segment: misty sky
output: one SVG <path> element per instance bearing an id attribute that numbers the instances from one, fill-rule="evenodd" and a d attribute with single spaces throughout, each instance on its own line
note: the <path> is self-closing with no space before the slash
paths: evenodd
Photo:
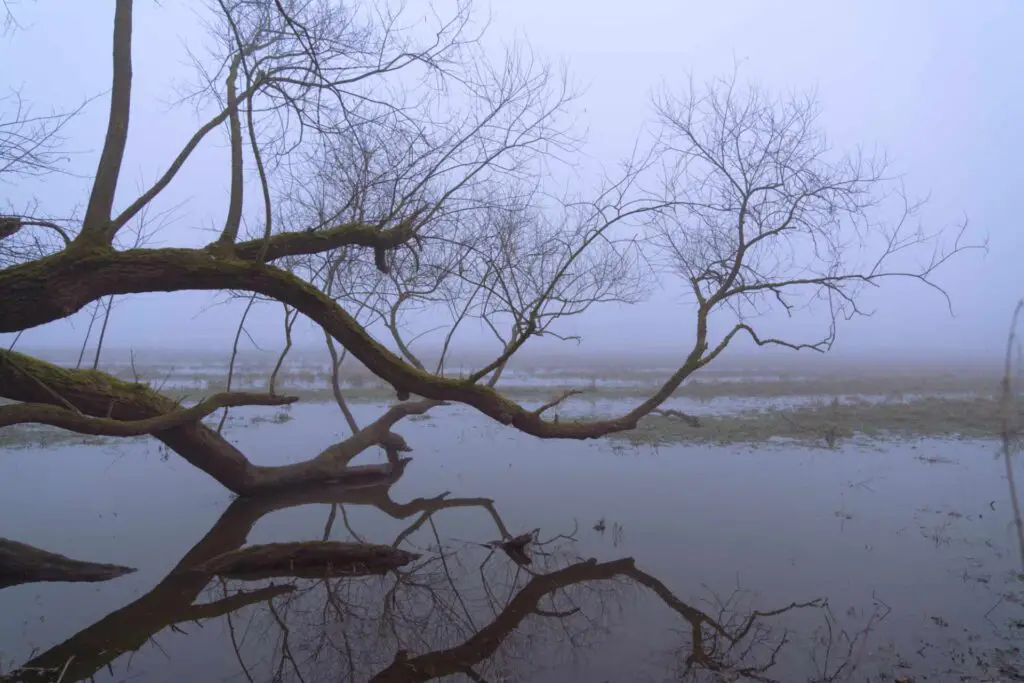
<path id="1" fill-rule="evenodd" d="M 817 88 L 823 108 L 821 121 L 835 147 L 878 144 L 887 149 L 912 192 L 933 197 L 923 217 L 936 228 L 969 217 L 975 239 L 990 238 L 989 254 L 967 253 L 938 278 L 951 292 L 957 317 L 950 318 L 943 298 L 915 283 L 891 283 L 868 299 L 877 315 L 842 326 L 837 351 L 888 349 L 986 354 L 1000 351 L 1014 302 L 1024 294 L 1024 233 L 1018 203 L 1024 179 L 1024 95 L 1021 83 L 1020 27 L 1024 25 L 1024 3 L 1014 0 L 973 3 L 931 0 L 814 2 L 810 0 L 709 2 L 638 0 L 628 3 L 599 0 L 518 0 L 494 4 L 490 41 L 526 36 L 539 56 L 567 64 L 576 81 L 587 87 L 581 103 L 588 132 L 587 156 L 609 163 L 628 153 L 641 126 L 652 117 L 648 97 L 657 85 L 684 88 L 689 72 L 698 80 L 729 74 L 739 60 L 742 77 L 780 91 Z M 74 168 L 88 174 L 93 169 L 105 128 L 113 2 L 40 0 L 17 6 L 24 29 L 0 42 L 0 86 L 19 87 L 40 109 L 74 107 L 87 97 L 99 96 L 69 129 Z M 193 132 L 198 119 L 188 107 L 171 107 L 174 85 L 193 77 L 182 44 L 199 45 L 207 38 L 188 3 L 138 1 L 135 25 L 135 96 L 131 132 L 121 183 L 124 197 L 143 180 L 151 181 Z M 109 346 L 230 346 L 239 309 L 221 306 L 194 317 L 212 297 L 204 293 L 140 295 L 117 305 L 106 342 Z M 563 329 L 584 336 L 586 349 L 689 347 L 692 311 L 676 301 L 679 292 L 664 291 L 638 307 L 601 307 Z M 175 222 L 153 244 L 196 245 L 209 241 L 225 210 L 228 172 L 221 136 L 190 160 L 174 196 L 182 203 Z M 22 201 L 29 190 L 45 206 L 68 209 L 84 197 L 81 180 L 53 176 L 30 189 L 0 184 L 0 194 Z M 79 315 L 73 325 L 65 321 L 26 332 L 20 346 L 73 346 L 79 344 L 86 325 Z M 271 346 L 278 337 L 280 307 L 261 312 L 252 327 L 257 338 Z"/>

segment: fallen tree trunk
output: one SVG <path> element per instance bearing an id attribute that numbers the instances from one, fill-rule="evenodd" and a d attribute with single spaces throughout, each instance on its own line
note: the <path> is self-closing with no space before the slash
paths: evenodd
<path id="1" fill-rule="evenodd" d="M 309 541 L 258 545 L 222 554 L 190 570 L 196 572 L 236 579 L 249 580 L 283 577 L 316 578 L 352 576 L 381 575 L 405 565 L 421 555 L 385 545 L 323 541 Z"/>
<path id="2" fill-rule="evenodd" d="M 0 589 L 25 583 L 40 582 L 94 582 L 110 580 L 137 570 L 119 565 L 85 562 L 76 560 L 15 541 L 0 538 Z"/>

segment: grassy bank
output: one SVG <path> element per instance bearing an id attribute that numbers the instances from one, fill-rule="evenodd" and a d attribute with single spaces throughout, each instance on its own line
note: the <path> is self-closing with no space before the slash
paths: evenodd
<path id="1" fill-rule="evenodd" d="M 769 408 L 745 411 L 729 415 L 701 417 L 701 427 L 694 428 L 674 417 L 652 415 L 642 420 L 636 430 L 612 435 L 613 440 L 649 445 L 699 443 L 722 444 L 760 444 L 776 439 L 812 446 L 833 447 L 851 439 L 863 442 L 930 437 L 976 439 L 998 437 L 1002 425 L 999 401 L 985 397 L 950 398 L 946 397 L 923 397 L 919 399 L 896 402 L 880 402 L 855 399 L 814 402 L 785 410 Z"/>
<path id="2" fill-rule="evenodd" d="M 998 390 L 1000 378 L 994 374 L 949 374 L 936 375 L 907 375 L 755 377 L 738 375 L 690 380 L 675 392 L 674 396 L 709 401 L 719 398 L 765 398 L 811 396 L 879 396 L 895 400 L 926 395 L 953 394 L 978 394 L 991 396 Z M 651 395 L 665 377 L 649 375 L 638 377 L 629 372 L 610 371 L 599 374 L 581 374 L 574 376 L 542 375 L 504 381 L 498 385 L 503 394 L 520 401 L 543 400 L 565 389 L 581 389 L 585 398 L 604 399 L 627 398 L 644 398 Z M 206 373 L 175 373 L 171 376 L 151 377 L 141 373 L 139 378 L 172 398 L 193 398 L 225 390 L 228 377 Z M 294 395 L 311 402 L 332 400 L 329 375 L 308 372 L 283 374 L 276 383 L 278 393 Z M 380 401 L 395 398 L 393 389 L 376 378 L 356 378 L 345 384 L 343 391 L 348 399 L 355 401 Z M 232 388 L 236 390 L 261 391 L 267 389 L 267 373 L 239 372 L 233 376 Z M 126 374 L 123 379 L 135 381 L 134 377 Z"/>
<path id="3" fill-rule="evenodd" d="M 778 439 L 810 446 L 835 446 L 851 439 L 879 442 L 892 439 L 937 438 L 994 438 L 1000 431 L 1000 407 L 995 398 L 926 396 L 898 401 L 871 401 L 855 398 L 821 400 L 783 409 L 771 406 L 727 414 L 701 417 L 701 427 L 694 428 L 677 418 L 655 415 L 643 419 L 636 430 L 612 435 L 610 439 L 635 445 L 682 444 L 762 444 Z M 0 429 L 0 448 L 19 448 L 82 444 L 125 443 L 123 439 L 82 436 L 44 425 L 19 425 Z M 240 429 L 262 423 L 282 423 L 303 417 L 281 409 L 271 414 L 263 410 L 254 416 L 235 409 L 228 422 L 229 430 Z M 207 419 L 214 425 L 219 418 L 219 413 Z M 429 414 L 419 419 L 431 419 Z"/>

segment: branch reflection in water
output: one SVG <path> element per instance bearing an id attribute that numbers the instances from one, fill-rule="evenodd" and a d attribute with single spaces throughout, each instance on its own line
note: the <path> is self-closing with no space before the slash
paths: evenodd
<path id="1" fill-rule="evenodd" d="M 249 681 L 426 681 L 454 675 L 473 681 L 536 680 L 546 665 L 593 654 L 611 638 L 607 625 L 631 600 L 647 595 L 669 610 L 676 624 L 672 638 L 682 644 L 672 650 L 651 653 L 651 662 L 661 658 L 653 677 L 674 680 L 776 680 L 781 655 L 799 641 L 775 623 L 790 612 L 815 610 L 823 626 L 810 657 L 817 665 L 816 681 L 849 679 L 871 628 L 885 613 L 873 614 L 863 632 L 852 636 L 835 629 L 825 600 L 815 599 L 767 610 L 745 606 L 741 591 L 698 607 L 682 601 L 671 589 L 627 557 L 603 562 L 578 556 L 572 535 L 511 535 L 490 499 L 440 496 L 397 504 L 389 493 L 408 462 L 403 460 L 392 476 L 377 484 L 359 487 L 318 486 L 233 501 L 209 531 L 153 590 L 1 677 L 2 683 L 86 680 L 107 670 L 114 678 L 131 677 L 131 656 L 165 631 L 188 635 L 216 619 L 223 619 L 236 663 L 232 678 L 242 675 Z M 351 537 L 368 542 L 350 526 L 345 506 L 370 506 L 395 519 L 415 519 L 390 544 L 409 545 L 416 530 L 429 540 L 418 559 L 383 576 L 354 576 L 247 581 L 214 577 L 193 570 L 214 558 L 243 547 L 256 522 L 274 511 L 311 504 L 330 505 L 327 526 L 316 534 L 326 540 L 340 517 Z M 451 508 L 479 508 L 491 517 L 501 540 L 494 543 L 442 542 L 433 516 Z"/>

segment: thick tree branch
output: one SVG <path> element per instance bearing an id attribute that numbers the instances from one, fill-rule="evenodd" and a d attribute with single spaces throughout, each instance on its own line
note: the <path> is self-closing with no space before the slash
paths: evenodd
<path id="1" fill-rule="evenodd" d="M 318 254 L 348 246 L 360 246 L 383 250 L 393 249 L 406 243 L 415 236 L 415 224 L 410 218 L 388 228 L 357 222 L 343 223 L 330 228 L 297 232 L 286 232 L 273 235 L 269 239 L 261 238 L 238 243 L 235 248 L 236 257 L 244 260 L 272 262 L 286 257 Z"/>
<path id="2" fill-rule="evenodd" d="M 47 551 L 16 541 L 0 538 L 0 588 L 34 582 L 96 582 L 109 580 L 136 571 L 135 569 L 118 565 L 87 562 L 72 559 L 62 555 Z"/>
<path id="3" fill-rule="evenodd" d="M 385 545 L 328 541 L 302 541 L 294 542 L 251 545 L 239 550 L 233 550 L 218 556 L 191 570 L 232 579 L 251 580 L 295 577 L 320 579 L 330 576 L 360 576 L 385 573 L 403 566 L 420 557 L 419 553 L 414 553 Z"/>
<path id="4" fill-rule="evenodd" d="M 232 244 L 236 241 L 242 218 L 244 192 L 243 146 L 237 87 L 238 69 L 244 53 L 238 53 L 232 61 L 227 78 L 227 107 L 229 124 L 231 153 L 229 206 L 223 230 L 218 240 L 221 244 Z"/>
<path id="5" fill-rule="evenodd" d="M 63 368 L 16 352 L 0 350 L 0 397 L 22 402 L 65 406 L 69 409 L 96 418 L 126 422 L 159 418 L 180 410 L 177 404 L 144 385 L 121 381 L 103 372 Z M 346 464 L 356 455 L 345 449 L 342 457 L 319 456 L 308 461 L 278 466 L 258 466 L 253 464 L 231 443 L 201 422 L 195 420 L 154 432 L 153 436 L 168 446 L 193 466 L 208 474 L 230 490 L 242 496 L 250 496 L 266 491 L 325 481 L 341 483 L 371 483 L 390 476 L 401 466 L 392 464 L 355 467 Z M 369 447 L 374 443 L 352 442 L 349 447 Z"/>
<path id="6" fill-rule="evenodd" d="M 150 418 L 128 421 L 105 418 L 91 417 L 52 405 L 36 403 L 28 403 L 0 406 L 0 428 L 16 424 L 31 423 L 46 424 L 82 434 L 125 437 L 151 434 L 198 421 L 223 407 L 254 406 L 274 406 L 291 404 L 297 401 L 299 397 L 241 392 L 223 392 L 212 396 L 187 409 L 183 409 Z"/>
<path id="7" fill-rule="evenodd" d="M 67 252 L 0 272 L 0 290 L 10 293 L 8 298 L 0 302 L 0 332 L 15 331 L 65 317 L 102 295 L 160 291 L 213 290 L 251 291 L 287 303 L 321 326 L 372 372 L 394 386 L 396 390 L 436 400 L 464 403 L 500 422 L 537 437 L 587 439 L 634 428 L 638 420 L 666 400 L 699 365 L 700 357 L 706 346 L 706 327 L 699 325 L 695 345 L 682 365 L 653 396 L 622 417 L 593 422 L 550 422 L 501 395 L 492 388 L 460 380 L 434 376 L 414 368 L 374 340 L 356 320 L 321 291 L 289 273 L 269 265 L 216 257 L 206 250 L 171 249 L 74 254 Z M 17 305 L 31 300 L 32 306 Z"/>
<path id="8" fill-rule="evenodd" d="M 408 449 L 401 437 L 391 432 L 391 427 L 404 418 L 425 413 L 431 409 L 444 403 L 440 401 L 423 400 L 412 402 L 401 402 L 393 405 L 379 418 L 365 427 L 354 432 L 352 436 L 323 450 L 314 460 L 320 460 L 347 463 L 368 448 L 377 445 L 383 446 L 388 453 L 389 460 L 393 465 L 397 460 L 397 453 Z"/>
<path id="9" fill-rule="evenodd" d="M 560 119 L 573 95 L 542 66 L 515 53 L 494 66 L 464 38 L 470 15 L 462 2 L 420 50 L 389 13 L 363 15 L 343 3 L 219 2 L 213 67 L 197 63 L 202 83 L 192 97 L 222 110 L 195 133 L 157 182 L 112 221 L 111 213 L 126 142 L 132 78 L 132 1 L 117 0 L 114 25 L 114 75 L 107 135 L 79 237 L 58 253 L 14 222 L 0 219 L 0 260 L 10 266 L 0 270 L 0 332 L 18 332 L 67 317 L 98 300 L 134 292 L 225 291 L 269 299 L 305 316 L 404 399 L 423 397 L 358 431 L 334 378 L 335 393 L 354 435 L 304 464 L 260 468 L 198 420 L 183 421 L 179 405 L 145 387 L 120 383 L 103 373 L 81 374 L 10 354 L 0 356 L 0 396 L 27 404 L 2 413 L 9 420 L 36 419 L 103 433 L 151 433 L 232 490 L 244 494 L 323 478 L 374 477 L 399 467 L 398 453 L 409 446 L 389 429 L 397 420 L 443 402 L 463 403 L 504 424 L 536 437 L 586 439 L 631 429 L 672 395 L 693 372 L 713 361 L 741 331 L 759 343 L 824 349 L 833 340 L 838 318 L 857 315 L 859 291 L 887 277 L 913 277 L 936 289 L 930 273 L 965 248 L 958 240 L 919 270 L 891 262 L 939 238 L 901 230 L 916 207 L 910 203 L 896 225 L 874 218 L 884 166 L 857 156 L 836 159 L 813 124 L 817 109 L 809 100 L 776 101 L 755 89 L 741 99 L 733 81 L 713 83 L 705 96 L 664 97 L 657 109 L 665 129 L 590 196 L 553 196 L 546 163 L 578 148 Z M 544 418 L 566 395 L 531 411 L 495 390 L 510 359 L 535 337 L 560 335 L 554 324 L 599 302 L 639 302 L 655 263 L 646 250 L 661 247 L 697 298 L 694 339 L 685 345 L 677 369 L 651 396 L 620 417 L 590 422 Z M 148 207 L 212 130 L 228 122 L 232 162 L 229 206 L 220 237 L 204 249 L 112 249 L 117 230 Z M 745 307 L 776 306 L 791 313 L 798 293 L 827 304 L 831 323 L 826 341 L 806 345 L 757 336 Z M 453 320 L 436 374 L 428 373 L 399 335 L 398 308 L 407 298 L 414 306 L 448 308 Z M 486 324 L 501 341 L 498 357 L 464 379 L 440 376 L 455 328 L 468 317 Z M 244 205 L 244 126 L 263 190 L 263 235 L 238 243 Z M 374 340 L 359 319 L 362 306 L 381 313 L 406 359 Z M 388 450 L 389 468 L 355 472 L 344 464 L 376 443 Z M 714 348 L 708 344 L 710 318 L 722 308 L 732 309 L 736 324 Z M 386 76 L 409 65 L 425 72 L 388 84 Z"/>
<path id="10" fill-rule="evenodd" d="M 127 140 L 131 105 L 132 73 L 132 20 L 133 0 L 116 0 L 113 39 L 113 71 L 110 110 L 105 140 L 85 215 L 82 230 L 75 241 L 96 242 L 109 245 L 116 231 L 111 222 L 111 214 Z"/>

